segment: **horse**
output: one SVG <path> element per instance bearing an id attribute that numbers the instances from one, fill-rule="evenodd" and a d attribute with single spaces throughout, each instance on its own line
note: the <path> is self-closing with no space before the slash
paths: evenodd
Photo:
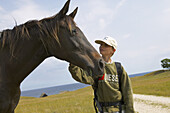
<path id="1" fill-rule="evenodd" d="M 89 42 L 83 33 L 79 28 L 74 21 L 74 18 L 77 12 L 78 6 L 74 11 L 68 15 L 65 14 L 68 12 L 70 0 L 68 0 L 65 4 L 63 8 L 58 13 L 53 16 L 41 19 L 42 20 L 32 20 L 20 25 L 16 26 L 12 29 L 7 29 L 3 30 L 0 34 L 0 93 L 0 113 L 13 113 L 19 101 L 20 97 L 20 85 L 23 80 L 41 63 L 47 58 L 52 56 L 57 58 L 61 60 L 64 60 L 80 67 L 83 69 L 88 71 L 90 75 L 94 77 L 97 75 L 103 74 L 104 70 L 104 62 L 100 55 L 95 49 Z"/>

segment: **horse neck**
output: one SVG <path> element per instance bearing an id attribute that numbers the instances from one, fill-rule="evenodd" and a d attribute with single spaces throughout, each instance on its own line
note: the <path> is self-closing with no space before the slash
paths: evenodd
<path id="1" fill-rule="evenodd" d="M 6 62 L 3 62 L 5 67 L 4 67 L 7 71 L 4 73 L 2 74 L 5 74 L 7 81 L 12 82 L 12 83 L 20 85 L 20 84 L 35 68 L 47 57 L 48 57 L 45 50 L 43 45 L 41 41 L 37 39 L 33 39 L 35 40 L 27 40 L 23 43 L 16 45 L 20 48 L 18 50 L 16 46 L 16 48 L 15 52 L 13 56 L 11 56 L 9 51 L 5 50 L 4 55 L 4 56 L 8 56 L 6 59 L 5 57 L 3 58 L 7 60 L 3 60 Z"/>

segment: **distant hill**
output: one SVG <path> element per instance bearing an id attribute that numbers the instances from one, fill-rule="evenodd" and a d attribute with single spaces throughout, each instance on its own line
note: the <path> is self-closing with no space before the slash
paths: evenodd
<path id="1" fill-rule="evenodd" d="M 143 73 L 131 74 L 129 76 L 130 78 L 133 77 L 146 75 L 147 74 L 152 72 L 143 72 Z"/>
<path id="2" fill-rule="evenodd" d="M 131 78 L 133 88 L 133 92 L 136 94 L 146 94 L 151 95 L 166 96 L 170 97 L 170 70 L 157 70 L 159 71 L 155 71 L 147 74 L 143 76 L 139 76 Z"/>

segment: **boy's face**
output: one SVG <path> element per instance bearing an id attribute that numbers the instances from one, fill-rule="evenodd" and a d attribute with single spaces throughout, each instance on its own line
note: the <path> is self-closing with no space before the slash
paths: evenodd
<path id="1" fill-rule="evenodd" d="M 110 46 L 105 43 L 101 43 L 99 48 L 100 52 L 101 55 L 102 53 L 102 56 L 106 57 L 106 56 L 110 57 L 114 54 L 115 50 L 112 46 Z"/>

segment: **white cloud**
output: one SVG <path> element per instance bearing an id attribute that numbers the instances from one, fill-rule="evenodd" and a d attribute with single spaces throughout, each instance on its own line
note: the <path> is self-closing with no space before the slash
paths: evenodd
<path id="1" fill-rule="evenodd" d="M 3 11 L 4 10 L 0 5 L 0 11 Z"/>
<path id="2" fill-rule="evenodd" d="M 128 34 L 124 34 L 122 37 L 122 38 L 127 39 L 132 35 L 129 33 Z"/>
<path id="3" fill-rule="evenodd" d="M 116 6 L 116 8 L 115 6 L 113 13 L 114 11 L 113 16 L 115 16 L 117 14 L 119 9 L 123 6 L 126 1 L 127 0 L 121 0 Z"/>
<path id="4" fill-rule="evenodd" d="M 170 24 L 170 8 L 167 8 L 163 10 L 162 21 L 163 23 L 162 24 L 165 26 L 166 24 L 169 28 Z M 164 24 L 165 24 L 165 25 L 164 25 Z"/>
<path id="5" fill-rule="evenodd" d="M 12 11 L 11 14 L 15 19 L 16 17 L 17 22 L 21 23 L 25 22 L 29 20 L 36 19 L 40 19 L 44 17 L 44 16 L 49 14 L 49 12 L 44 10 L 37 4 L 32 1 L 34 0 L 19 0 L 16 4 L 18 5 L 16 10 Z"/>
<path id="6" fill-rule="evenodd" d="M 109 17 L 109 16 L 112 11 L 111 9 L 107 7 L 107 5 L 105 1 L 101 1 L 95 2 L 96 1 L 91 1 L 88 3 L 92 5 L 89 5 L 89 7 L 91 11 L 88 13 L 87 20 L 91 21 L 95 21 L 100 22 L 98 21 L 102 18 L 103 18 L 105 19 L 102 19 L 106 21 Z M 97 7 L 94 7 L 95 6 Z"/>
<path id="7" fill-rule="evenodd" d="M 163 13 L 169 13 L 170 15 L 170 8 L 167 8 L 163 10 Z"/>
<path id="8" fill-rule="evenodd" d="M 3 9 L 1 10 L 0 11 L 0 18 L 1 16 L 0 23 L 0 31 L 11 27 L 12 24 L 14 27 L 14 24 L 15 26 L 14 21 L 12 17 L 8 12 Z"/>
<path id="9" fill-rule="evenodd" d="M 32 0 L 17 0 L 14 2 L 16 6 L 15 7 L 17 8 L 10 11 L 5 11 L 1 6 L 0 9 L 0 18 L 1 16 L 0 25 L 0 30 L 6 29 L 8 28 L 12 28 L 15 24 L 14 18 L 17 22 L 17 25 L 27 22 L 27 21 L 37 19 L 35 20 L 40 19 L 41 19 L 45 17 L 45 16 L 49 16 L 52 13 L 50 12 L 45 10 L 37 4 Z"/>
<path id="10" fill-rule="evenodd" d="M 94 22 L 100 25 L 99 27 L 100 29 L 100 27 L 104 29 L 109 23 L 113 22 L 113 20 L 118 12 L 119 10 L 123 5 L 126 1 L 127 0 L 122 0 L 116 4 L 118 5 L 115 6 L 115 8 L 112 6 L 109 7 L 109 3 L 111 2 L 107 2 L 102 0 L 96 0 L 98 1 L 93 0 L 92 2 L 92 0 L 87 3 L 91 5 L 88 6 L 88 9 L 90 9 L 90 11 L 86 17 L 86 21 L 87 20 L 91 22 Z"/>
<path id="11" fill-rule="evenodd" d="M 159 47 L 157 46 L 150 46 L 148 49 L 152 51 L 153 50 L 158 50 Z"/>
<path id="12" fill-rule="evenodd" d="M 104 29 L 106 26 L 106 21 L 102 18 L 100 19 L 99 20 L 99 25 L 101 29 Z"/>

